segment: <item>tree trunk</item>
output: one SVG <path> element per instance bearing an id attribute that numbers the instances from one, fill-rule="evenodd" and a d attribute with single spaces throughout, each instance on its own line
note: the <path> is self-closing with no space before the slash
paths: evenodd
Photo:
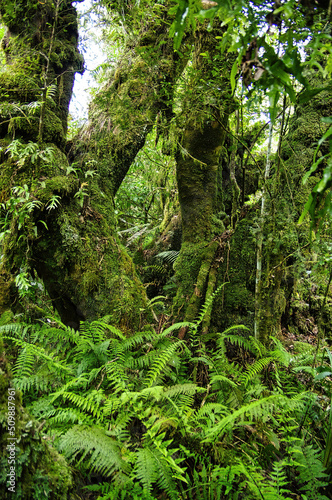
<path id="1" fill-rule="evenodd" d="M 76 12 L 69 1 L 58 1 L 54 4 L 50 1 L 26 9 L 26 2 L 0 2 L 0 13 L 8 28 L 3 45 L 8 65 L 0 75 L 0 100 L 1 168 L 0 187 L 1 199 L 5 204 L 3 214 L 5 218 L 2 237 L 2 257 L 0 273 L 0 312 L 10 307 L 18 308 L 17 284 L 24 292 L 24 303 L 29 305 L 29 292 L 35 271 L 43 281 L 45 288 L 64 323 L 77 328 L 81 320 L 111 314 L 114 322 L 128 329 L 137 328 L 146 299 L 145 290 L 138 280 L 131 259 L 116 240 L 113 196 L 125 173 L 121 166 L 121 159 L 127 170 L 134 157 L 122 144 L 110 152 L 119 159 L 106 170 L 104 161 L 97 162 L 92 155 L 78 158 L 80 163 L 69 165 L 65 153 L 68 108 L 75 72 L 82 69 L 82 59 L 77 50 L 77 25 Z M 131 140 L 137 153 L 144 141 L 138 130 L 137 136 L 132 132 Z M 95 148 L 109 154 L 109 144 L 98 143 Z M 117 174 L 114 165 L 120 165 L 121 175 Z M 123 103 L 121 117 L 125 115 Z M 128 92 L 127 103 L 132 98 Z M 110 130 L 107 136 L 115 136 Z M 118 90 L 113 86 L 111 93 Z"/>
<path id="2" fill-rule="evenodd" d="M 191 321 L 195 319 L 204 300 L 205 292 L 214 288 L 216 270 L 213 265 L 218 245 L 212 238 L 222 231 L 222 222 L 215 219 L 217 200 L 217 184 L 220 159 L 228 128 L 228 118 L 234 107 L 229 77 L 231 58 L 226 53 L 222 54 L 215 37 L 223 34 L 216 21 L 212 32 L 202 29 L 196 34 L 193 65 L 189 84 L 186 88 L 187 94 L 183 114 L 186 119 L 177 154 L 177 177 L 182 223 L 182 245 L 180 254 L 175 264 L 178 289 L 174 304 L 174 314 Z M 215 223 L 220 224 L 215 228 Z"/>
<path id="3" fill-rule="evenodd" d="M 243 209 L 243 213 L 229 242 L 229 247 L 225 250 L 218 274 L 218 285 L 226 281 L 230 282 L 223 297 L 217 298 L 214 303 L 214 327 L 221 331 L 232 324 L 245 323 L 254 332 L 254 314 L 256 308 L 256 336 L 265 343 L 271 335 L 279 335 L 282 330 L 303 334 L 316 331 L 316 327 L 309 328 L 318 318 L 320 305 L 324 303 L 324 294 L 327 283 L 321 270 L 317 280 L 320 284 L 313 297 L 311 278 L 314 258 L 318 258 L 310 251 L 310 232 L 308 219 L 299 226 L 298 221 L 311 190 L 318 180 L 320 173 L 315 173 L 304 186 L 302 180 L 305 173 L 309 171 L 317 143 L 326 130 L 327 125 L 320 120 L 324 116 L 331 116 L 332 104 L 331 95 L 327 92 L 321 92 L 307 102 L 296 106 L 294 114 L 289 123 L 289 129 L 283 136 L 280 148 L 280 156 L 275 161 L 271 157 L 271 168 L 265 191 L 268 202 L 263 211 L 265 212 L 260 255 L 261 272 L 255 300 L 255 270 L 257 259 L 256 247 L 257 239 L 257 221 L 263 214 L 259 203 Z M 323 155 L 327 152 L 328 146 L 327 142 L 321 145 Z M 312 87 L 322 87 L 321 82 L 313 81 Z M 326 313 L 325 324 L 331 324 Z"/>

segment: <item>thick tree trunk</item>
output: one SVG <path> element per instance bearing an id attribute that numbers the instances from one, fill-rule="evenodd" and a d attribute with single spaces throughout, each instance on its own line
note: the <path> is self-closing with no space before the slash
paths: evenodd
<path id="1" fill-rule="evenodd" d="M 0 140 L 2 149 L 0 185 L 1 201 L 5 203 L 0 276 L 0 312 L 9 307 L 18 308 L 17 286 L 23 276 L 33 282 L 34 271 L 38 273 L 63 322 L 77 328 L 81 319 L 90 319 L 110 313 L 114 322 L 128 329 L 138 328 L 141 310 L 146 302 L 145 290 L 137 278 L 130 258 L 116 240 L 113 196 L 118 182 L 111 169 L 105 172 L 103 163 L 89 162 L 91 157 L 84 158 L 81 163 L 70 166 L 64 153 L 68 108 L 75 71 L 82 70 L 82 59 L 77 50 L 77 27 L 76 12 L 69 0 L 54 2 L 48 1 L 26 9 L 26 2 L 0 2 L 0 13 L 9 30 L 2 44 L 6 54 L 7 65 L 0 75 Z M 25 303 L 29 298 L 29 284 L 25 283 Z M 13 190 L 14 186 L 22 186 L 21 191 Z"/>
<path id="2" fill-rule="evenodd" d="M 129 38 L 119 62 L 105 85 L 97 94 L 90 107 L 89 123 L 83 132 L 81 139 L 88 142 L 90 153 L 98 162 L 105 178 L 111 179 L 113 195 L 115 195 L 138 152 L 144 146 L 147 135 L 152 130 L 158 114 L 162 134 L 167 135 L 170 120 L 173 116 L 173 103 L 174 85 L 187 63 L 186 46 L 183 46 L 181 57 L 173 50 L 173 41 L 169 34 L 169 4 L 163 5 L 159 3 L 151 6 L 152 11 L 149 16 L 142 19 L 142 25 L 134 42 Z"/>
<path id="3" fill-rule="evenodd" d="M 231 60 L 227 54 L 221 54 L 215 37 L 223 34 L 216 22 L 216 26 L 212 31 L 202 30 L 197 33 L 192 75 L 187 88 L 187 96 L 184 113 L 186 120 L 177 155 L 177 178 L 182 221 L 182 245 L 180 254 L 175 266 L 178 291 L 174 304 L 174 314 L 182 316 L 187 320 L 195 320 L 207 290 L 213 291 L 216 278 L 216 270 L 213 264 L 218 247 L 217 241 L 212 241 L 215 231 L 220 233 L 222 224 L 220 220 L 218 230 L 214 226 L 214 218 L 217 202 L 217 184 L 220 159 L 228 128 L 228 118 L 233 109 L 229 76 Z"/>

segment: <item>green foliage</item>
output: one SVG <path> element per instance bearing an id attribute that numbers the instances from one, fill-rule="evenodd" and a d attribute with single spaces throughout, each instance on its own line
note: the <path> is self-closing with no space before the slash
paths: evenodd
<path id="1" fill-rule="evenodd" d="M 308 427 L 314 418 L 313 411 L 320 412 L 316 395 L 299 382 L 296 369 L 304 358 L 300 353 L 298 360 L 289 354 L 278 340 L 272 338 L 270 345 L 264 345 L 252 336 L 243 337 L 237 333 L 247 330 L 239 324 L 220 334 L 197 336 L 199 326 L 212 302 L 209 296 L 195 324 L 186 322 L 171 325 L 159 334 L 150 329 L 128 337 L 109 323 L 109 317 L 89 323 L 82 323 L 79 333 L 52 320 L 35 326 L 16 323 L 0 326 L 0 332 L 6 342 L 18 351 L 14 369 L 15 383 L 24 393 L 24 397 L 34 417 L 46 422 L 46 431 L 52 435 L 59 449 L 72 464 L 84 474 L 99 473 L 105 484 L 87 486 L 90 491 L 98 491 L 101 498 L 121 499 L 124 491 L 129 498 L 157 498 L 162 491 L 169 499 L 208 500 L 225 497 L 236 500 L 240 493 L 250 499 L 288 500 L 297 490 L 303 492 L 303 499 L 325 499 L 327 479 L 322 457 L 322 450 L 316 441 L 309 441 Z M 196 337 L 191 352 L 185 342 L 171 335 L 183 327 L 194 329 Z M 231 344 L 238 351 L 237 361 L 229 359 L 227 352 Z M 316 377 L 315 391 L 319 391 L 326 377 Z M 317 373 L 328 373 L 325 361 Z M 310 402 L 310 418 L 302 419 Z M 241 362 L 241 351 L 247 362 Z M 325 419 L 327 426 L 331 412 Z"/>
<path id="2" fill-rule="evenodd" d="M 300 224 L 303 220 L 307 213 L 309 213 L 312 221 L 312 227 L 315 228 L 319 224 L 318 229 L 320 230 L 324 222 L 332 216 L 331 206 L 332 206 L 331 200 L 332 194 L 331 190 L 332 182 L 332 141 L 331 137 L 332 133 L 332 129 L 331 125 L 332 121 L 331 117 L 322 118 L 322 122 L 330 125 L 325 133 L 318 142 L 318 145 L 315 151 L 312 165 L 309 171 L 303 176 L 303 185 L 307 182 L 310 176 L 315 173 L 321 164 L 327 164 L 323 170 L 322 177 L 316 184 L 312 190 L 308 200 L 305 205 L 299 220 Z M 317 156 L 320 151 L 320 146 L 328 139 L 329 141 L 329 153 L 322 155 L 317 159 Z"/>
<path id="3" fill-rule="evenodd" d="M 10 153 L 10 158 L 14 160 L 18 166 L 22 167 L 30 161 L 33 165 L 38 161 L 42 161 L 46 163 L 51 163 L 55 161 L 55 156 L 56 152 L 53 147 L 48 147 L 45 149 L 41 149 L 39 144 L 30 141 L 26 144 L 23 143 L 18 139 L 12 141 L 6 149 L 6 153 Z"/>

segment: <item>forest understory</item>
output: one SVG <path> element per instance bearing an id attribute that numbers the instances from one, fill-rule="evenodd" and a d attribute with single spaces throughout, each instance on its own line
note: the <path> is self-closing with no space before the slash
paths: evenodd
<path id="1" fill-rule="evenodd" d="M 235 0 L 93 0 L 0 0 L 0 430 L 0 498 L 6 500 L 332 500 L 332 188 L 331 2 Z M 91 85 L 88 117 L 76 119 L 68 113 L 76 74 L 89 73 Z M 84 60 L 87 50 L 103 53 L 103 62 L 92 72 Z"/>

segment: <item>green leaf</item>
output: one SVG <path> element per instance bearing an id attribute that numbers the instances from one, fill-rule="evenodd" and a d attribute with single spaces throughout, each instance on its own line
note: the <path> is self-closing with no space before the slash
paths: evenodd
<path id="1" fill-rule="evenodd" d="M 238 60 L 237 60 L 233 63 L 232 67 L 230 77 L 232 92 L 233 95 L 235 90 L 236 84 L 236 76 L 238 72 L 238 66 L 239 68 Z"/>

